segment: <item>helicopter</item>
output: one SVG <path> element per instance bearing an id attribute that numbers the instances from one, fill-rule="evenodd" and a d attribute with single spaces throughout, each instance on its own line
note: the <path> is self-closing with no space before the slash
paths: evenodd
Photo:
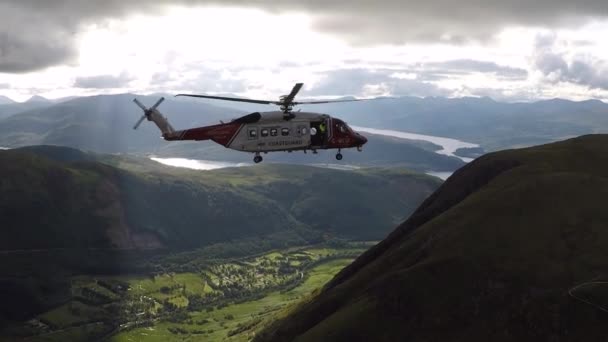
<path id="1" fill-rule="evenodd" d="M 310 150 L 314 153 L 321 149 L 337 149 L 336 160 L 342 160 L 341 150 L 347 148 L 356 148 L 361 152 L 363 145 L 367 143 L 367 138 L 351 129 L 346 122 L 327 114 L 308 112 L 293 112 L 293 107 L 302 104 L 317 104 L 360 101 L 369 99 L 352 99 L 309 101 L 294 101 L 295 97 L 302 87 L 304 83 L 296 83 L 290 93 L 279 97 L 278 101 L 259 100 L 218 96 L 187 94 L 178 94 L 174 96 L 180 96 L 262 104 L 272 104 L 280 106 L 280 111 L 260 112 L 251 113 L 225 123 L 220 120 L 220 124 L 181 130 L 175 130 L 157 108 L 165 100 L 162 96 L 152 107 L 146 108 L 136 97 L 133 101 L 144 111 L 144 115 L 136 122 L 133 129 L 137 129 L 144 119 L 154 122 L 160 130 L 164 139 L 168 141 L 191 140 L 211 140 L 227 148 L 255 154 L 253 161 L 258 164 L 263 160 L 261 153 L 281 151 L 305 151 Z"/>

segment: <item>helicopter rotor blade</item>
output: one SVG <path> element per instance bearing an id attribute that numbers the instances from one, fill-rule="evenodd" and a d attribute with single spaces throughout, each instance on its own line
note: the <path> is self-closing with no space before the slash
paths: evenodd
<path id="1" fill-rule="evenodd" d="M 166 98 L 162 97 L 149 109 L 153 110 L 157 108 L 165 99 Z"/>
<path id="2" fill-rule="evenodd" d="M 251 99 L 235 98 L 231 97 L 215 96 L 206 95 L 186 94 L 177 94 L 176 97 L 181 96 L 193 97 L 202 98 L 214 99 L 230 101 L 239 102 L 243 102 L 261 104 L 279 104 L 281 103 L 276 101 L 260 100 Z"/>
<path id="3" fill-rule="evenodd" d="M 382 97 L 380 98 L 374 98 L 354 99 L 334 100 L 333 100 L 303 101 L 293 102 L 293 105 L 299 105 L 316 104 L 337 103 L 343 102 L 347 102 L 368 101 L 373 100 L 392 99 L 388 97 Z"/>
<path id="4" fill-rule="evenodd" d="M 135 130 L 136 130 L 146 117 L 146 115 L 143 115 L 136 123 L 133 128 Z"/>
<path id="5" fill-rule="evenodd" d="M 282 99 L 283 104 L 287 104 L 287 105 L 293 102 L 293 100 L 302 87 L 303 85 L 303 83 L 296 83 L 289 94 Z"/>
<path id="6" fill-rule="evenodd" d="M 148 110 L 140 101 L 135 98 L 134 100 L 133 98 L 133 102 L 140 107 L 143 111 L 147 111 Z"/>

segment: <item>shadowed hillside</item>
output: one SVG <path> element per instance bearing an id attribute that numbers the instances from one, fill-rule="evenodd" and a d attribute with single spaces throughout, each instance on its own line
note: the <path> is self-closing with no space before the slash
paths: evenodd
<path id="1" fill-rule="evenodd" d="M 380 239 L 392 225 L 404 219 L 440 183 L 432 177 L 406 171 L 387 169 L 366 169 L 355 171 L 343 171 L 303 166 L 266 165 L 201 172 L 163 166 L 143 158 L 97 155 L 62 147 L 38 146 L 0 152 L 3 201 L 1 215 L 5 225 L 0 249 L 41 248 L 56 248 L 70 245 L 82 236 L 84 247 L 135 247 L 139 246 L 185 248 L 290 229 L 319 230 L 344 237 Z M 369 222 L 384 222 L 381 228 L 370 228 Z M 39 237 L 33 245 L 33 237 Z"/>
<path id="2" fill-rule="evenodd" d="M 274 248 L 314 243 L 333 238 L 360 239 L 381 239 L 397 223 L 405 219 L 441 182 L 436 178 L 400 169 L 370 169 L 355 171 L 342 171 L 303 166 L 265 165 L 200 172 L 169 167 L 142 158 L 87 153 L 69 148 L 50 146 L 36 146 L 0 152 L 0 294 L 0 301 L 7 303 L 0 312 L 0 324 L 4 316 L 18 320 L 57 303 L 68 296 L 66 276 L 73 273 L 106 274 L 133 271 L 137 263 L 149 254 L 189 250 L 220 243 L 233 244 L 241 255 L 257 253 Z M 219 250 L 216 255 L 229 254 Z"/>
<path id="3" fill-rule="evenodd" d="M 302 304 L 284 319 L 268 327 L 255 341 L 397 341 L 406 338 L 410 341 L 596 341 L 604 339 L 608 330 L 606 313 L 598 308 L 608 306 L 605 287 L 586 283 L 608 279 L 608 255 L 605 247 L 608 242 L 608 213 L 604 204 L 608 194 L 608 135 L 590 135 L 557 143 L 520 150 L 511 150 L 486 155 L 459 170 L 422 204 L 414 214 L 383 241 L 365 253 L 341 272 L 310 302 Z"/>

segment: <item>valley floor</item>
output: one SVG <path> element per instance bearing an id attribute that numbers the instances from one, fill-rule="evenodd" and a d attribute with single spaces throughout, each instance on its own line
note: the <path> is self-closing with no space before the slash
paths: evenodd
<path id="1" fill-rule="evenodd" d="M 188 267 L 179 267 L 147 275 L 121 276 L 79 276 L 71 278 L 72 296 L 70 301 L 27 322 L 25 326 L 15 327 L 15 333 L 26 337 L 25 341 L 71 341 L 105 339 L 116 341 L 174 341 L 193 340 L 216 341 L 248 341 L 260 329 L 277 315 L 283 315 L 289 307 L 307 297 L 315 290 L 320 288 L 339 271 L 370 246 L 372 243 L 347 243 L 339 247 L 315 246 L 292 248 L 244 258 L 219 260 L 189 260 Z"/>

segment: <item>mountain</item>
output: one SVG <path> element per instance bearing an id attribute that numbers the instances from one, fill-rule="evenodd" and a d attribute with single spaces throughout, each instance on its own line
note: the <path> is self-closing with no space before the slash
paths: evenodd
<path id="1" fill-rule="evenodd" d="M 52 101 L 46 98 L 39 95 L 33 95 L 33 96 L 29 98 L 26 102 L 27 103 L 51 103 Z"/>
<path id="2" fill-rule="evenodd" d="M 143 125 L 136 131 L 132 130 L 133 125 L 142 115 L 142 111 L 132 101 L 135 95 L 124 94 L 120 95 L 104 95 L 78 98 L 37 109 L 25 111 L 0 121 L 0 145 L 13 147 L 30 145 L 47 144 L 61 145 L 101 152 L 113 152 L 153 151 L 165 143 L 160 137 L 160 133 L 154 125 Z M 170 113 L 170 119 L 175 127 L 189 127 L 213 123 L 230 118 L 223 109 L 206 105 L 168 100 L 162 104 L 161 110 L 166 113 Z M 159 98 L 154 97 L 137 96 L 144 104 L 151 105 Z"/>
<path id="3" fill-rule="evenodd" d="M 22 103 L 16 102 L 12 103 L 0 104 L 0 121 L 13 115 L 23 112 L 35 109 L 38 109 L 46 107 L 50 105 L 49 103 L 41 102 L 24 102 Z"/>
<path id="4" fill-rule="evenodd" d="M 605 246 L 608 242 L 608 213 L 604 204 L 608 194 L 608 135 L 589 135 L 552 144 L 517 150 L 510 150 L 484 155 L 456 172 L 403 223 L 386 238 L 344 269 L 315 296 L 257 335 L 255 341 L 486 341 L 602 341 L 608 332 L 605 309 L 608 305 L 608 253 Z"/>
<path id="5" fill-rule="evenodd" d="M 10 98 L 6 96 L 0 95 L 0 105 L 11 104 L 15 103 L 15 101 Z"/>
<path id="6" fill-rule="evenodd" d="M 355 171 L 342 171 L 303 166 L 271 165 L 227 169 L 203 172 L 171 168 L 142 158 L 99 155 L 62 147 L 37 146 L 0 152 L 2 188 L 0 216 L 3 222 L 0 243 L 0 250 L 38 248 L 62 248 L 76 245 L 90 248 L 117 247 L 123 248 L 146 247 L 191 248 L 213 243 L 295 229 L 307 231 L 316 230 L 342 237 L 358 239 L 377 239 L 383 237 L 391 226 L 405 218 L 440 182 L 435 178 L 415 173 L 392 169 L 366 169 Z M 379 223 L 371 230 L 371 222 Z"/>
<path id="7" fill-rule="evenodd" d="M 426 98 L 400 97 L 401 98 L 311 106 L 301 106 L 302 110 L 312 109 L 330 112 L 346 120 L 353 125 L 396 130 L 429 135 L 448 137 L 479 144 L 486 150 L 491 151 L 508 148 L 528 146 L 550 142 L 585 134 L 608 132 L 608 104 L 597 100 L 591 100 L 577 102 L 559 99 L 546 100 L 527 103 L 508 103 L 495 101 L 487 97 L 481 98 L 466 97 L 462 98 L 450 98 L 430 97 Z"/>
<path id="8" fill-rule="evenodd" d="M 131 102 L 135 95 L 124 94 L 122 95 L 107 95 L 79 98 L 35 109 L 24 111 L 0 121 L 0 146 L 14 147 L 45 144 L 66 146 L 103 153 L 143 153 L 169 157 L 183 157 L 224 161 L 251 162 L 252 155 L 227 149 L 212 142 L 167 142 L 159 138 L 160 133 L 155 126 L 146 122 L 136 131 L 132 130 L 133 125 L 142 114 L 141 110 Z M 419 141 L 373 137 L 364 148 L 364 154 L 351 150 L 344 150 L 345 162 L 368 166 L 400 165 L 420 171 L 452 171 L 465 164 L 457 158 L 433 153 L 440 148 L 435 145 Z M 159 107 L 176 129 L 194 127 L 217 123 L 221 120 L 227 121 L 245 113 L 194 101 L 169 98 Z M 268 162 L 295 163 L 335 163 L 335 151 L 327 152 L 322 151 L 317 155 L 312 156 L 301 153 L 271 153 L 264 157 Z M 144 103 L 151 106 L 159 97 L 137 96 Z"/>
<path id="9" fill-rule="evenodd" d="M 436 178 L 400 169 L 368 169 L 356 171 L 342 171 L 306 166 L 278 165 L 262 165 L 203 172 L 167 167 L 144 158 L 88 153 L 69 148 L 53 146 L 32 146 L 0 152 L 0 302 L 0 331 L 5 320 L 25 319 L 36 313 L 58 305 L 69 298 L 69 276 L 76 274 L 114 274 L 128 272 L 142 272 L 142 266 L 151 256 L 221 244 L 216 250 L 229 249 L 255 253 L 276 248 L 314 243 L 335 238 L 380 240 L 396 223 L 405 219 L 441 182 Z"/>

